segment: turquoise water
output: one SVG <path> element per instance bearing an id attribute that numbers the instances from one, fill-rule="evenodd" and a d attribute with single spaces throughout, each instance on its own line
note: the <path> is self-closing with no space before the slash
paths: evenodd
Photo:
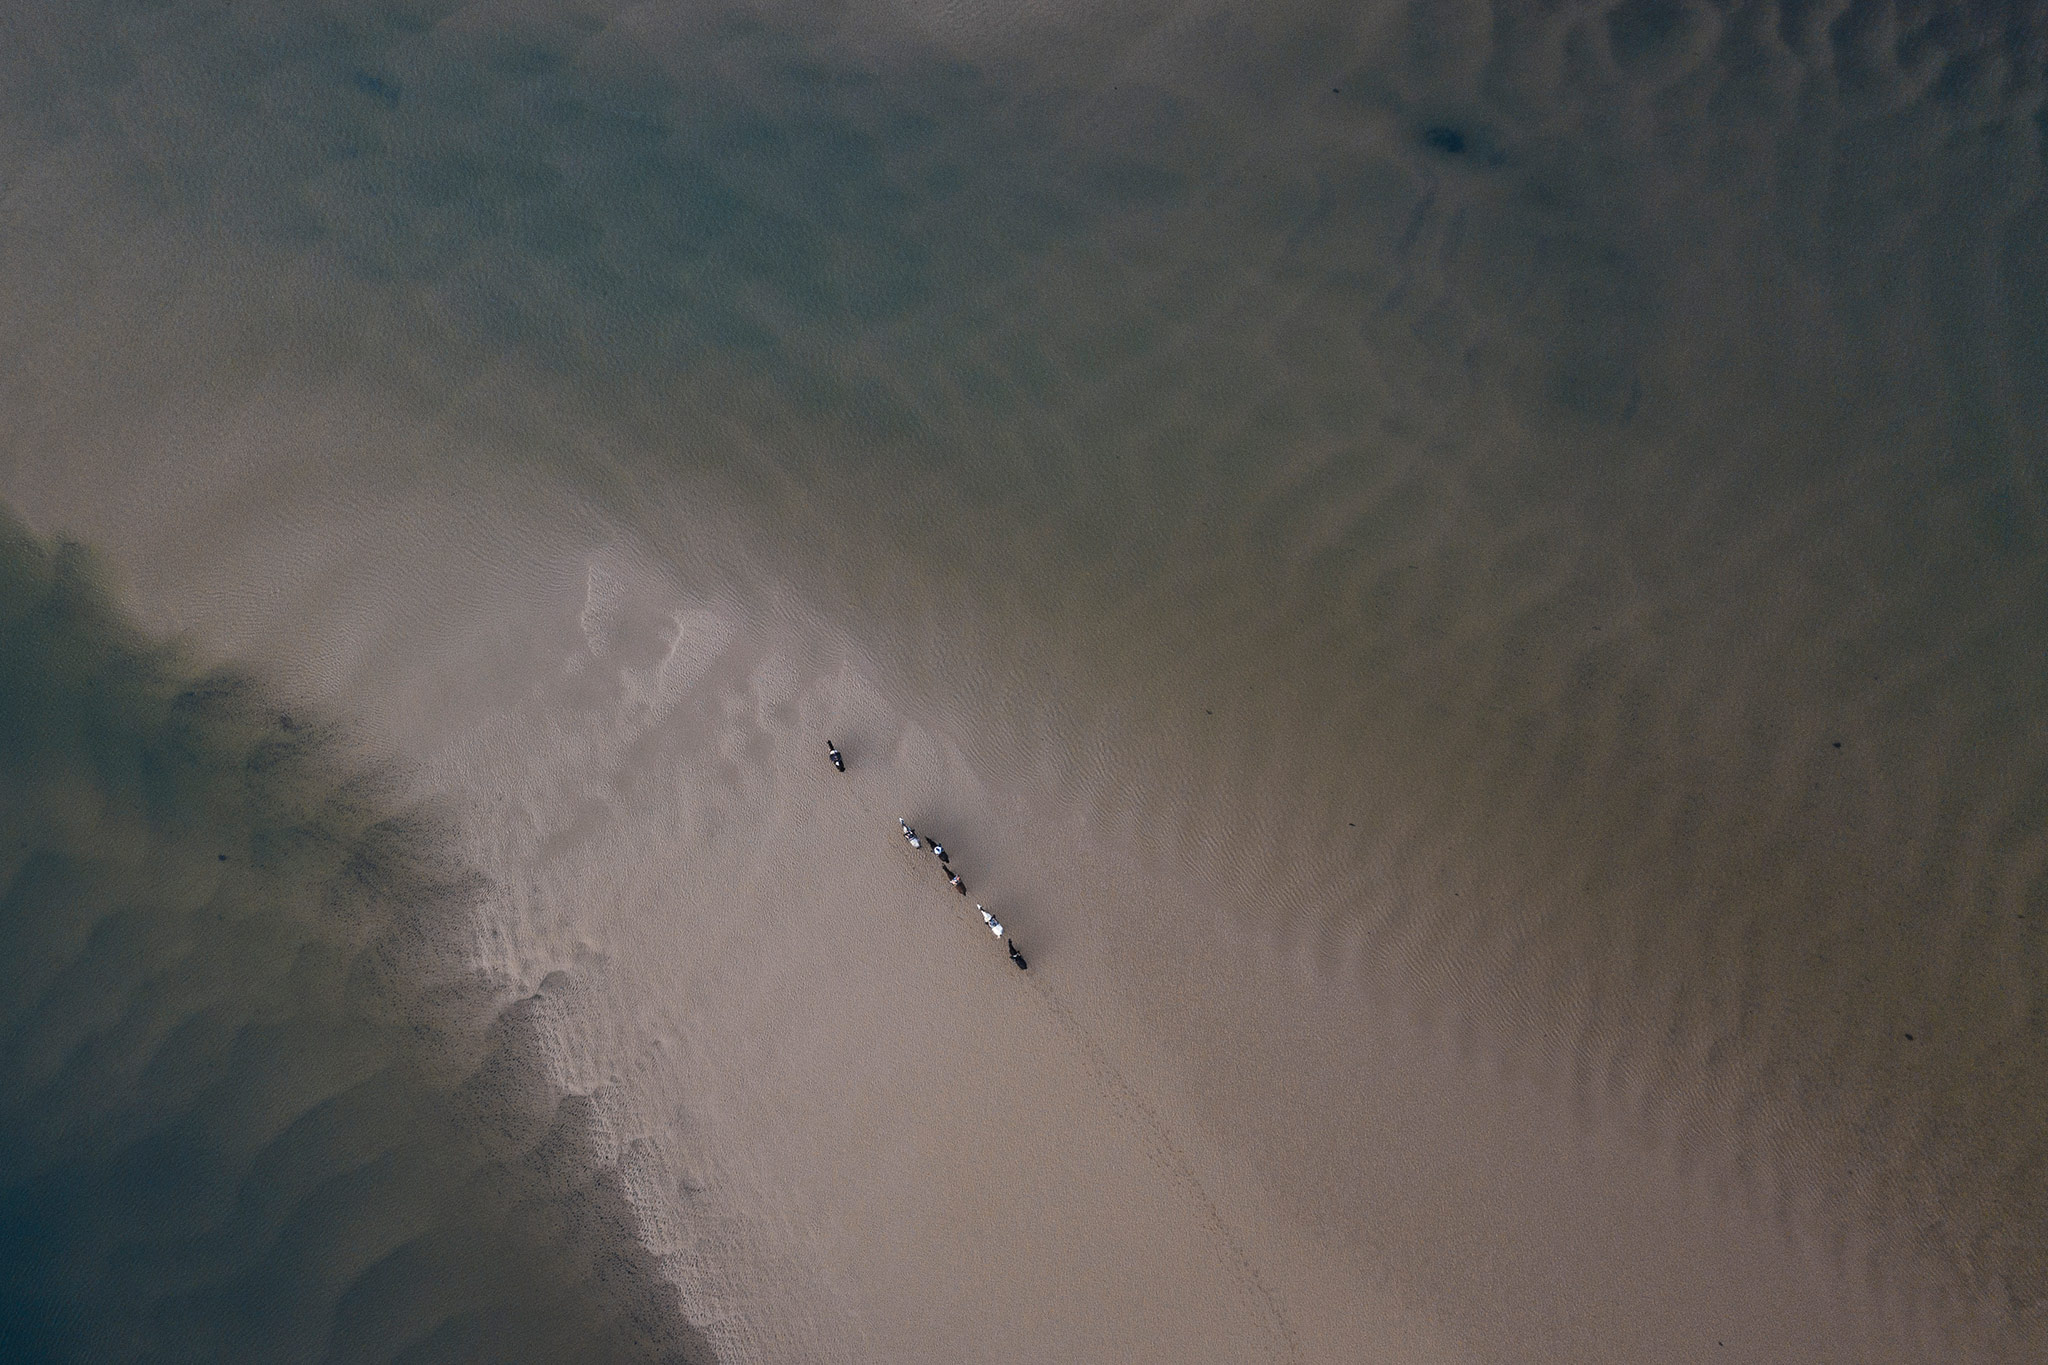
<path id="1" fill-rule="evenodd" d="M 2027 6 L 1424 3 L 1083 9 L 1063 18 L 806 6 L 82 5 L 0 19 L 6 137 L 0 165 L 0 496 L 51 529 L 85 506 L 139 522 L 179 467 L 229 490 L 145 586 L 222 574 L 206 542 L 256 536 L 324 465 L 402 495 L 423 467 L 487 500 L 559 484 L 696 578 L 755 606 L 787 590 L 844 630 L 897 698 L 969 717 L 1003 763 L 1059 752 L 1053 783 L 1168 864 L 1215 875 L 1239 920 L 1343 981 L 1386 980 L 1488 1039 L 1485 1050 L 1673 1153 L 1775 1191 L 1760 1202 L 1916 1269 L 1958 1336 L 2013 1350 L 2041 1333 L 2048 773 L 2043 453 L 2048 414 L 2048 209 L 2041 198 L 2041 20 Z M 694 1350 L 604 1201 L 534 1154 L 579 1120 L 542 1093 L 504 1134 L 448 1101 L 488 1062 L 517 1070 L 517 1012 L 420 927 L 470 910 L 428 827 L 273 722 L 257 690 L 206 690 L 95 599 L 52 596 L 47 549 L 20 544 L 9 612 L 20 819 L 7 932 L 51 961 L 10 1014 L 8 1188 L 10 1331 L 52 1357 L 202 1353 L 258 1338 L 293 1358 L 383 1331 L 471 1356 L 509 1302 L 602 1355 Z M 348 1171 L 374 1210 L 421 1182 L 480 1191 L 429 1223 L 449 1239 L 531 1217 L 419 1302 L 387 1307 L 395 1213 L 340 1231 L 305 1214 L 305 1275 L 264 1259 L 284 1227 L 263 1182 L 335 1190 Z M 297 415 L 308 392 L 466 442 L 441 459 Z M 163 1069 L 131 1102 L 47 1098 L 72 1068 Z M 1276 1199 L 1341 1229 L 1365 1215 L 1274 1161 Z M 1343 1160 L 1347 1099 L 1303 1100 L 1302 1142 Z M 405 869 L 338 930 L 331 909 L 365 858 Z M 1225 1056 L 1260 1029 L 1188 1009 L 1167 1020 Z M 226 412 L 269 412 L 262 456 L 207 445 Z M 1219 1080 L 1213 1120 L 1227 1131 L 1273 1098 Z M 165 746 L 195 755 L 189 775 L 156 776 Z M 334 999 L 301 1009 L 286 964 Z M 1214 833 L 1244 819 L 1262 836 L 1248 853 Z M 208 925 L 260 925 L 261 951 Z"/>

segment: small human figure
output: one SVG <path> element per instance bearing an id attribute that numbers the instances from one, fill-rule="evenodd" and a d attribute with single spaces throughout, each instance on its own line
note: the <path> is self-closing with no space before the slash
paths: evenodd
<path id="1" fill-rule="evenodd" d="M 1008 953 L 1010 958 L 1020 971 L 1028 969 L 1028 963 L 1015 944 L 1014 939 L 1007 940 Z"/>
<path id="2" fill-rule="evenodd" d="M 982 917 L 994 936 L 1000 939 L 1003 935 L 1003 927 L 999 921 L 983 907 L 976 905 Z"/>
<path id="3" fill-rule="evenodd" d="M 938 859 L 942 863 L 949 863 L 949 856 L 943 845 L 934 841 L 932 844 L 932 849 Z"/>
<path id="4" fill-rule="evenodd" d="M 957 872 L 949 872 L 949 881 L 963 896 L 966 895 L 966 889 L 963 881 Z"/>
<path id="5" fill-rule="evenodd" d="M 905 838 L 913 849 L 922 847 L 920 841 L 913 827 L 908 826 L 906 821 L 899 817 L 899 825 Z"/>
<path id="6" fill-rule="evenodd" d="M 846 769 L 843 758 L 835 743 L 828 739 L 828 753 L 830 760 L 839 772 L 844 773 Z"/>

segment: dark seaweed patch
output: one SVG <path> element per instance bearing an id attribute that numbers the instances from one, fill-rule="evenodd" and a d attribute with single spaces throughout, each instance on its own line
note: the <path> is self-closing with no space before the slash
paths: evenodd
<path id="1" fill-rule="evenodd" d="M 1459 129 L 1445 125 L 1435 125 L 1424 130 L 1423 142 L 1431 149 L 1448 156 L 1462 155 L 1467 150 L 1468 142 L 1466 135 Z"/>

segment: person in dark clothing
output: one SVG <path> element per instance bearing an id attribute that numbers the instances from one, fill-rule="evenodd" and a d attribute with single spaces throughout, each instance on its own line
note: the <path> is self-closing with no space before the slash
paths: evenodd
<path id="1" fill-rule="evenodd" d="M 833 742 L 828 739 L 828 752 L 830 760 L 838 771 L 843 773 L 847 770 L 841 753 Z"/>
<path id="2" fill-rule="evenodd" d="M 1020 970 L 1028 970 L 1027 959 L 1020 953 L 1013 939 L 1007 941 L 1009 957 Z"/>

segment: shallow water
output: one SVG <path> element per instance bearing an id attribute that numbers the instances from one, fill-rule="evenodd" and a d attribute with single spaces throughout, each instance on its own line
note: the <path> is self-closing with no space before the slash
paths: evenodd
<path id="1" fill-rule="evenodd" d="M 1371 1264 L 1412 1358 L 1666 1358 L 1744 1307 L 1809 1348 L 1863 1358 L 2022 1358 L 2048 1328 L 2041 986 L 2048 893 L 2042 422 L 2048 411 L 2038 20 L 2027 7 L 1443 4 L 1274 10 L 1100 5 L 1041 10 L 561 5 L 85 6 L 7 19 L 1 493 L 38 528 L 82 537 L 111 564 L 125 606 L 332 721 L 344 750 L 443 813 L 458 860 L 486 883 L 476 969 L 515 995 L 571 968 L 587 1001 L 552 1030 L 551 1082 L 601 1094 L 666 1163 L 704 1162 L 697 1202 L 636 1192 L 632 1215 L 725 1355 L 938 1358 L 989 1329 L 966 1306 L 922 1338 L 903 1325 L 976 1232 L 967 1172 L 877 1161 L 820 1096 L 904 1095 L 879 1079 L 777 1087 L 859 997 L 813 1001 L 831 969 L 762 927 L 839 895 L 804 859 L 865 857 L 798 766 L 827 725 L 875 779 L 873 817 L 935 823 L 989 874 L 1065 1016 L 1003 1017 L 1093 1067 L 1164 1175 L 1090 1168 L 1133 1200 L 1132 1228 L 1215 1225 L 1205 1268 L 1139 1268 L 1085 1320 L 1165 1349 L 1144 1305 L 1245 1296 L 1239 1355 L 1355 1342 L 1303 1263 Z M 1596 1239 L 1601 1161 L 1799 1249 L 1815 1278 L 1768 1290 L 1733 1277 L 1681 1308 L 1689 1236 L 1630 1229 L 1542 1265 L 1544 1198 Z M 1559 1149 L 1552 1194 L 1392 1149 L 1501 1105 L 1499 1151 Z M 879 1198 L 941 1188 L 925 1221 L 835 1205 L 828 1171 Z M 1440 1065 L 1464 1077 L 1407 1096 L 1408 1129 L 1379 1112 L 1395 1076 Z M 1004 1270 L 1027 1306 L 1060 1302 L 1059 1281 L 1027 1257 Z M 1670 1281 L 1600 1298 L 1633 1246 Z M 1037 1340 L 1017 1321 L 1005 1349 L 1100 1354 L 1108 1337 Z M 1047 1261 L 1096 1234 L 1047 1212 Z M 967 1080 L 922 1120 L 969 1125 Z M 1867 1336 L 1846 1344 L 1820 1327 L 1837 1302 Z M 906 1031 L 995 1008 L 948 999 Z M 1090 1085 L 1048 1059 L 1043 1094 Z"/>
<path id="2" fill-rule="evenodd" d="M 173 653 L 146 643 L 107 606 L 82 555 L 35 545 L 10 526 L 4 548 L 7 894 L 0 908 L 10 952 L 4 1040 L 4 1325 L 9 1358 L 40 1359 L 710 1359 L 638 1236 L 621 1180 L 618 1137 L 591 1096 L 566 1096 L 545 1064 L 547 1034 L 568 976 L 523 999 L 473 963 L 469 940 L 485 883 L 448 853 L 445 823 L 336 760 L 315 718 L 277 711 L 246 679 L 197 673 Z"/>

